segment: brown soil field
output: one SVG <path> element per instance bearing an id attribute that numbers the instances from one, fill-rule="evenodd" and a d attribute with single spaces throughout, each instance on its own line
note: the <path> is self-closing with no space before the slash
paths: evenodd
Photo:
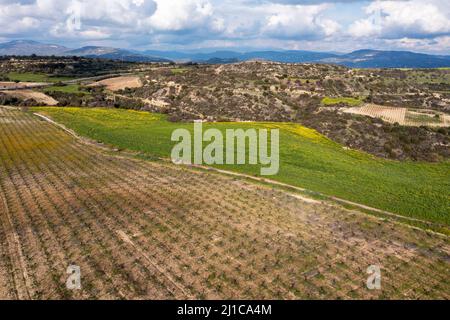
<path id="1" fill-rule="evenodd" d="M 36 102 L 44 104 L 44 105 L 53 106 L 58 104 L 58 101 L 51 97 L 41 92 L 38 92 L 30 90 L 14 90 L 12 91 L 0 91 L 1 92 L 8 95 L 24 100 L 30 99 L 34 99 Z"/>
<path id="2" fill-rule="evenodd" d="M 137 88 L 142 87 L 143 84 L 138 76 L 120 76 L 122 77 L 118 77 L 102 80 L 91 84 L 91 86 L 105 86 L 108 90 L 115 91 L 121 90 L 127 88 Z"/>
<path id="3" fill-rule="evenodd" d="M 445 127 L 450 126 L 450 116 L 439 112 L 439 118 L 435 117 L 436 113 L 431 110 L 425 110 L 415 111 L 405 108 L 381 106 L 372 104 L 367 104 L 361 107 L 344 108 L 344 112 L 349 113 L 370 116 L 370 117 L 379 118 L 390 123 L 397 123 L 401 125 L 412 126 L 422 126 Z"/>
<path id="4" fill-rule="evenodd" d="M 450 238 L 341 207 L 335 204 L 313 201 L 279 190 L 248 182 L 240 178 L 157 162 L 144 161 L 82 142 L 56 126 L 33 115 L 14 109 L 0 108 L 0 257 L 0 299 L 192 299 L 196 298 L 253 299 L 417 299 L 450 299 Z M 78 265 L 81 271 L 81 290 L 72 291 L 65 287 L 68 265 Z M 369 290 L 366 286 L 367 268 L 374 264 L 381 268 L 381 290 Z"/>

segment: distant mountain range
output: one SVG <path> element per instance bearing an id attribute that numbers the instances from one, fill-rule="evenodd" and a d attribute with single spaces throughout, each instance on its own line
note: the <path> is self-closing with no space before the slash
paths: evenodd
<path id="1" fill-rule="evenodd" d="M 309 62 L 322 63 L 332 63 L 354 68 L 427 68 L 450 67 L 450 55 L 432 55 L 403 51 L 360 50 L 346 54 L 294 50 L 284 51 L 254 51 L 250 52 L 218 51 L 206 53 L 150 50 L 144 51 L 136 51 L 106 47 L 90 46 L 77 49 L 70 49 L 59 45 L 47 44 L 26 40 L 19 40 L 0 44 L 0 55 L 37 55 L 48 56 L 52 55 L 61 56 L 80 56 L 92 58 L 98 58 L 119 60 L 135 62 L 189 62 L 218 64 L 254 60 L 263 60 L 288 63 L 305 63 Z"/>
<path id="2" fill-rule="evenodd" d="M 61 54 L 69 49 L 63 46 L 48 44 L 43 44 L 35 41 L 27 40 L 18 40 L 0 44 L 0 55 L 29 55 L 33 54 L 40 55 L 57 55 Z"/>
<path id="3" fill-rule="evenodd" d="M 368 50 L 359 50 L 351 53 L 322 59 L 322 62 L 329 63 L 334 63 L 344 65 L 348 67 L 359 68 L 427 68 L 450 67 L 450 56 L 444 56 L 423 54 L 405 51 L 390 51 Z"/>
<path id="4" fill-rule="evenodd" d="M 99 58 L 116 60 L 120 60 L 132 62 L 171 62 L 171 60 L 165 58 L 159 57 L 153 57 L 149 55 L 137 52 L 128 51 L 128 50 L 105 47 L 88 46 L 77 49 L 65 51 L 63 54 L 66 56 L 81 56 L 91 58 Z"/>
<path id="5" fill-rule="evenodd" d="M 29 40 L 18 40 L 0 44 L 0 56 L 22 55 L 26 56 L 34 54 L 41 56 L 79 56 L 91 58 L 97 58 L 119 60 L 134 62 L 171 62 L 171 60 L 159 57 L 153 57 L 147 54 L 121 49 L 107 47 L 89 46 L 76 49 L 70 49 L 66 47 L 50 44 L 45 44 Z"/>

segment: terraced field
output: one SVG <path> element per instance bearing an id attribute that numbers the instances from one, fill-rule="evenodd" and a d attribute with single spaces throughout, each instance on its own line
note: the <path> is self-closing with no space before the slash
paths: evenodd
<path id="1" fill-rule="evenodd" d="M 81 142 L 55 126 L 31 114 L 0 107 L 0 299 L 51 299 L 74 298 L 104 299 L 137 298 L 159 299 L 168 298 L 282 298 L 286 299 L 315 298 L 408 298 L 413 299 L 450 298 L 450 243 L 449 238 L 339 207 L 229 177 L 161 163 L 137 160 Z M 71 291 L 66 288 L 67 266 L 76 264 L 81 268 L 81 290 Z M 381 290 L 370 290 L 366 288 L 367 268 L 372 265 L 380 266 L 382 274 Z"/>

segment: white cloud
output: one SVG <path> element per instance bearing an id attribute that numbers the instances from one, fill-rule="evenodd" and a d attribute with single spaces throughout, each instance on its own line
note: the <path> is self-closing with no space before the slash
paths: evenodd
<path id="1" fill-rule="evenodd" d="M 397 39 L 406 37 L 413 38 L 424 38 L 442 35 L 450 32 L 450 19 L 448 9 L 448 5 L 443 1 L 423 1 L 414 0 L 410 1 L 376 1 L 367 6 L 365 10 L 367 17 L 356 21 L 349 27 L 349 32 L 352 36 L 359 37 L 372 37 L 374 36 L 387 39 Z"/>
<path id="2" fill-rule="evenodd" d="M 433 45 L 445 52 L 450 50 L 448 38 L 450 34 L 450 3 L 446 0 L 432 0 L 424 1 L 414 0 L 398 1 L 328 0 L 0 0 L 0 39 L 28 38 L 50 42 L 64 42 L 68 45 L 104 43 L 133 47 L 165 46 L 170 49 L 176 46 L 194 47 L 211 45 L 218 46 L 251 46 L 269 48 L 317 49 L 327 51 L 347 51 L 351 49 L 377 45 L 414 50 L 433 50 Z M 80 8 L 80 25 L 72 24 L 69 20 L 75 8 Z"/>
<path id="3" fill-rule="evenodd" d="M 32 17 L 24 17 L 14 21 L 14 23 L 5 23 L 2 27 L 3 32 L 7 34 L 16 34 L 26 32 L 37 28 L 41 25 L 40 24 L 39 20 Z"/>
<path id="4" fill-rule="evenodd" d="M 410 50 L 423 52 L 440 53 L 444 53 L 448 55 L 450 46 L 450 36 L 443 36 L 430 39 L 416 39 L 406 38 L 391 40 L 385 40 L 387 47 L 394 47 L 401 50 Z"/>
<path id="5" fill-rule="evenodd" d="M 325 5 L 271 5 L 266 7 L 268 15 L 266 27 L 262 28 L 264 32 L 281 37 L 296 37 L 301 38 L 302 36 L 311 37 L 326 35 L 327 36 L 331 35 L 339 30 L 339 24 L 332 20 L 324 17 L 320 14 L 328 7 Z"/>
<path id="6" fill-rule="evenodd" d="M 207 0 L 155 0 L 156 4 L 156 10 L 153 15 L 149 19 L 149 25 L 157 30 L 170 31 L 177 31 L 199 27 L 209 22 L 209 18 L 211 18 L 213 14 L 213 5 Z"/>

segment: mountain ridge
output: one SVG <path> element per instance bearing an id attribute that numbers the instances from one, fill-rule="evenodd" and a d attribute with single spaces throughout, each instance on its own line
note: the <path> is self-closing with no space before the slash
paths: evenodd
<path id="1" fill-rule="evenodd" d="M 30 55 L 34 54 L 45 56 L 79 56 L 91 58 L 97 58 L 128 61 L 133 62 L 184 62 L 217 64 L 241 62 L 252 60 L 263 60 L 287 63 L 329 63 L 342 65 L 353 68 L 427 68 L 450 67 L 450 55 L 434 55 L 404 51 L 363 49 L 344 54 L 299 50 L 265 50 L 242 52 L 227 50 L 222 50 L 207 52 L 193 52 L 152 50 L 140 51 L 109 47 L 95 46 L 88 46 L 72 49 L 60 45 L 46 44 L 31 40 L 16 40 L 5 43 L 0 43 L 0 55 L 8 56 L 13 55 Z"/>

